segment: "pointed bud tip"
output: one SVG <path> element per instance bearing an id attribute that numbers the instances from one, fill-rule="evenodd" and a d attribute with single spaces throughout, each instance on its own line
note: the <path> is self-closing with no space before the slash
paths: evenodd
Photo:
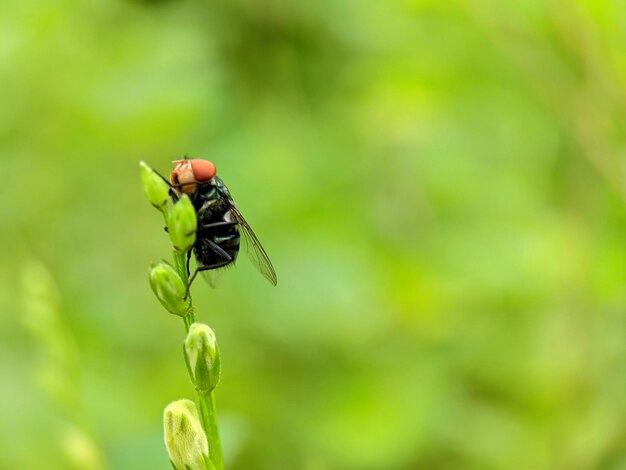
<path id="1" fill-rule="evenodd" d="M 141 172 L 141 177 L 143 189 L 147 199 L 154 207 L 162 211 L 163 211 L 171 200 L 169 192 L 170 188 L 166 181 L 164 181 L 158 173 L 143 161 L 140 161 L 139 164 Z"/>

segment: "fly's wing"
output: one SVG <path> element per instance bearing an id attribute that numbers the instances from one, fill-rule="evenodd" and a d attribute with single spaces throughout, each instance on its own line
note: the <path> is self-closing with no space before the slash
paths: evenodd
<path id="1" fill-rule="evenodd" d="M 277 285 L 277 277 L 275 271 L 269 258 L 258 239 L 251 228 L 237 208 L 232 203 L 231 210 L 233 215 L 237 222 L 240 229 L 240 234 L 245 241 L 247 252 L 249 257 L 254 265 L 261 273 L 268 280 L 275 286 Z"/>
<path id="2" fill-rule="evenodd" d="M 217 288 L 222 278 L 223 273 L 230 268 L 233 264 L 219 268 L 203 271 L 200 273 L 205 280 L 211 288 Z"/>

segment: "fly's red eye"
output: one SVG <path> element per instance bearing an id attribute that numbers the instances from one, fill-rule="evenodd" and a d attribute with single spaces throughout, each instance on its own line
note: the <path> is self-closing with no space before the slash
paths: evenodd
<path id="1" fill-rule="evenodd" d="M 215 165 L 211 162 L 207 160 L 201 159 L 192 159 L 190 161 L 194 176 L 197 181 L 208 181 L 216 175 L 216 169 Z"/>

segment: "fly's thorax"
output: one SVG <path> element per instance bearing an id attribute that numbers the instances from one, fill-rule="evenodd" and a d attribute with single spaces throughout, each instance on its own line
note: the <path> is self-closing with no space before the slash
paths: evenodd
<path id="1" fill-rule="evenodd" d="M 238 224 L 230 225 L 218 224 L 221 222 L 237 222 L 231 209 L 221 210 L 214 210 L 220 206 L 220 201 L 214 201 L 211 203 L 207 203 L 198 214 L 199 225 L 203 225 L 207 228 L 198 232 L 198 236 L 194 248 L 194 253 L 200 265 L 207 266 L 217 265 L 224 268 L 224 256 L 215 251 L 214 245 L 216 245 L 229 255 L 232 260 L 225 265 L 234 262 L 237 258 L 240 246 L 240 233 Z"/>
<path id="2" fill-rule="evenodd" d="M 208 183 L 200 186 L 194 198 L 194 204 L 198 215 L 199 223 L 206 223 L 222 221 L 234 221 L 235 219 L 232 214 L 227 215 L 230 218 L 226 218 L 226 214 L 229 213 L 233 203 L 227 189 L 219 178 L 215 177 Z"/>
<path id="3" fill-rule="evenodd" d="M 211 182 L 222 197 L 232 201 L 232 198 L 230 193 L 227 187 L 221 178 L 214 176 L 216 177 L 212 178 Z"/>
<path id="4" fill-rule="evenodd" d="M 225 220 L 224 215 L 228 212 L 228 208 L 223 199 L 217 198 L 210 198 L 203 201 L 201 206 L 197 210 L 197 214 L 199 222 L 204 224 L 223 221 Z"/>

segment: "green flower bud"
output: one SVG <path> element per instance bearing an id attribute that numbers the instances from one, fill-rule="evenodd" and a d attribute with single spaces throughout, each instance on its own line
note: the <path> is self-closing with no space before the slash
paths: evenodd
<path id="1" fill-rule="evenodd" d="M 170 188 L 168 184 L 150 167 L 144 162 L 140 160 L 141 178 L 144 192 L 149 202 L 156 208 L 162 211 L 166 208 L 167 204 L 171 200 L 169 192 Z"/>
<path id="2" fill-rule="evenodd" d="M 187 315 L 191 307 L 191 300 L 188 295 L 185 300 L 186 288 L 182 280 L 173 267 L 164 262 L 151 265 L 149 275 L 149 279 L 151 287 L 156 296 L 166 310 L 173 314 L 183 317 Z"/>
<path id="3" fill-rule="evenodd" d="M 200 423 L 196 406 L 191 400 L 181 399 L 171 403 L 164 409 L 164 439 L 171 463 L 176 470 L 205 470 L 212 467 L 209 461 L 208 443 L 206 435 Z"/>
<path id="4" fill-rule="evenodd" d="M 183 194 L 176 204 L 168 211 L 167 220 L 168 229 L 171 241 L 175 249 L 180 252 L 184 252 L 191 248 L 195 242 L 196 236 L 197 221 L 195 209 L 191 201 L 187 195 Z"/>
<path id="5" fill-rule="evenodd" d="M 190 326 L 188 334 L 184 342 L 184 352 L 185 358 L 191 379 L 198 390 L 202 392 L 207 392 L 214 389 L 217 385 L 219 381 L 221 368 L 220 354 L 215 335 L 212 329 L 207 325 L 200 323 L 194 323 Z"/>

